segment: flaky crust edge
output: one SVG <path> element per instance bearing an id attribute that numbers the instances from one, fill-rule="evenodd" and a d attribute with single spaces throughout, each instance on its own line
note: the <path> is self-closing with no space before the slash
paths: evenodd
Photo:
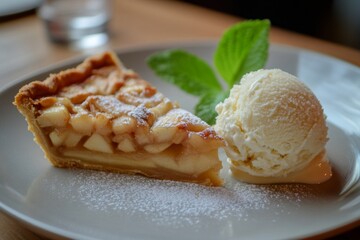
<path id="1" fill-rule="evenodd" d="M 75 83 L 79 83 L 85 80 L 90 76 L 93 69 L 109 66 L 117 66 L 119 70 L 123 68 L 121 63 L 114 52 L 108 51 L 88 58 L 74 68 L 69 69 L 52 74 L 43 81 L 35 81 L 25 85 L 19 89 L 19 91 L 15 97 L 13 104 L 16 106 L 19 111 L 25 118 L 28 124 L 28 130 L 34 134 L 34 140 L 41 148 L 45 154 L 45 156 L 55 167 L 72 167 L 71 165 L 59 160 L 55 153 L 52 152 L 48 142 L 35 120 L 34 113 L 36 110 L 34 106 L 35 100 L 41 97 L 55 94 L 64 87 Z"/>

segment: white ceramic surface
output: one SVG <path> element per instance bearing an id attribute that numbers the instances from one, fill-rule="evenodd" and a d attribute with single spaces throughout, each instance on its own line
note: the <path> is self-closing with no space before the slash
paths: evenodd
<path id="1" fill-rule="evenodd" d="M 223 171 L 227 184 L 222 188 L 208 188 L 190 184 L 165 181 L 149 180 L 137 176 L 133 177 L 89 171 L 67 170 L 53 168 L 44 158 L 41 150 L 32 140 L 33 136 L 28 132 L 25 121 L 12 104 L 13 98 L 20 86 L 29 81 L 45 78 L 48 74 L 68 67 L 80 62 L 80 58 L 42 70 L 10 86 L 3 88 L 0 94 L 0 209 L 24 222 L 34 230 L 49 235 L 58 235 L 74 239 L 254 239 L 278 239 L 301 238 L 318 235 L 351 223 L 360 219 L 360 191 L 359 187 L 360 137 L 360 69 L 342 61 L 316 53 L 288 47 L 275 45 L 271 47 L 267 68 L 280 68 L 297 76 L 313 90 L 320 100 L 327 116 L 330 140 L 327 146 L 328 155 L 334 169 L 334 176 L 327 183 L 315 186 L 297 185 L 256 186 L 236 182 Z M 145 60 L 151 53 L 173 47 L 185 49 L 211 61 L 215 43 L 199 42 L 130 50 L 118 53 L 125 65 L 135 70 L 173 100 L 178 100 L 185 109 L 192 110 L 196 99 L 157 79 L 147 67 Z"/>
<path id="2" fill-rule="evenodd" d="M 34 9 L 37 7 L 41 4 L 41 0 L 0 0 L 0 17 L 4 17 L 20 13 Z"/>

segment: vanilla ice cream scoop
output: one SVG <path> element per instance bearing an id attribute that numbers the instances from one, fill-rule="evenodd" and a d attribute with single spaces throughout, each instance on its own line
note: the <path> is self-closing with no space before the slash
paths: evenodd
<path id="1" fill-rule="evenodd" d="M 218 114 L 215 129 L 225 140 L 227 144 L 225 149 L 232 173 L 237 178 L 246 182 L 261 183 L 295 182 L 312 183 L 319 183 L 325 181 L 331 177 L 331 168 L 325 157 L 325 145 L 327 141 L 327 128 L 322 107 L 312 91 L 294 76 L 279 69 L 259 70 L 245 75 L 239 85 L 235 85 L 231 90 L 230 95 L 224 102 L 217 105 L 216 110 Z"/>

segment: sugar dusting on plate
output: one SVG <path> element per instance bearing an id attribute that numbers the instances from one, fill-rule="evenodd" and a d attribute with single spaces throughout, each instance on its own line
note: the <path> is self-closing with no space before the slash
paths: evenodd
<path id="1" fill-rule="evenodd" d="M 78 201 L 90 211 L 117 214 L 138 215 L 159 225 L 183 226 L 187 224 L 195 224 L 205 218 L 217 220 L 232 218 L 244 221 L 251 218 L 250 213 L 254 211 L 271 210 L 275 215 L 283 210 L 283 204 L 290 204 L 295 207 L 300 207 L 302 201 L 313 197 L 309 187 L 305 185 L 254 185 L 238 182 L 227 176 L 225 187 L 208 187 L 196 184 L 146 178 L 141 176 L 135 176 L 104 172 L 80 170 L 60 170 L 61 174 L 61 181 L 56 180 L 57 174 L 42 178 L 42 186 L 46 187 L 51 194 L 55 194 L 57 198 L 64 198 L 64 201 Z M 65 181 L 63 174 L 66 174 Z"/>

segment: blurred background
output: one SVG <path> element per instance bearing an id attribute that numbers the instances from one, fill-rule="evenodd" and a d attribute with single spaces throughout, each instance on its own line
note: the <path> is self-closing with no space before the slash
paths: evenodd
<path id="1" fill-rule="evenodd" d="M 295 0 L 291 1 L 287 0 L 162 0 L 165 1 L 180 1 L 226 13 L 243 18 L 250 19 L 262 19 L 266 18 L 271 20 L 272 25 L 296 32 L 322 39 L 354 48 L 360 49 L 360 0 Z M 33 9 L 41 4 L 42 0 L 0 0 L 0 23 L 9 20 L 16 18 L 22 15 L 31 14 L 35 12 Z M 14 11 L 22 12 L 18 14 L 11 14 Z M 28 9 L 30 11 L 23 11 Z"/>
<path id="2" fill-rule="evenodd" d="M 251 19 L 257 18 L 262 19 L 266 18 L 271 20 L 273 26 L 277 26 L 286 29 L 337 43 L 355 48 L 360 49 L 360 0 L 267 0 L 182 0 L 180 1 L 191 3 L 244 18 Z"/>

